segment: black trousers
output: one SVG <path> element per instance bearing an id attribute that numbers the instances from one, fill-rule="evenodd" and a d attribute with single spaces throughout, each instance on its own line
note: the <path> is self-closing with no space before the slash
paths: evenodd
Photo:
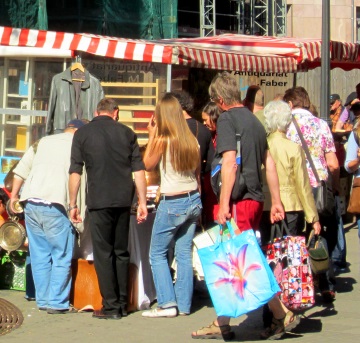
<path id="1" fill-rule="evenodd" d="M 126 309 L 127 303 L 128 268 L 129 262 L 128 242 L 130 215 L 130 207 L 122 207 L 120 208 L 108 208 L 89 211 L 89 225 L 92 239 L 95 269 L 98 277 L 99 286 L 102 297 L 103 311 L 109 314 L 117 314 Z"/>

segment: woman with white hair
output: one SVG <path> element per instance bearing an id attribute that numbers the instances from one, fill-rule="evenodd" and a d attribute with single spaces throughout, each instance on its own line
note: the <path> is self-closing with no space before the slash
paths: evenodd
<path id="1" fill-rule="evenodd" d="M 288 104 L 283 101 L 270 101 L 264 109 L 265 123 L 265 127 L 268 134 L 268 143 L 271 154 L 275 162 L 280 186 L 280 197 L 285 210 L 286 215 L 285 220 L 289 228 L 291 235 L 301 235 L 304 227 L 304 219 L 313 226 L 316 234 L 320 233 L 321 228 L 318 215 L 313 196 L 306 165 L 305 154 L 301 146 L 286 138 L 286 131 L 291 122 L 292 118 L 291 110 Z M 270 224 L 267 214 L 263 214 L 263 219 L 261 225 L 262 242 L 265 243 L 269 240 L 270 232 L 269 228 Z M 264 188 L 265 198 L 264 211 L 269 211 L 270 195 L 265 184 Z"/>
<path id="2" fill-rule="evenodd" d="M 285 212 L 285 221 L 292 236 L 306 235 L 302 232 L 305 226 L 305 220 L 312 225 L 317 235 L 320 233 L 321 228 L 306 166 L 305 154 L 301 146 L 286 138 L 286 132 L 292 120 L 292 114 L 289 105 L 283 101 L 271 101 L 265 106 L 264 111 L 265 128 L 268 134 L 268 142 L 269 150 L 275 162 L 279 181 L 280 195 Z M 263 190 L 265 196 L 264 209 L 260 224 L 260 229 L 262 244 L 268 243 L 270 239 L 270 231 L 271 224 L 269 218 L 270 204 L 271 206 L 270 194 L 267 184 L 264 183 Z M 262 334 L 262 338 L 270 338 L 273 331 L 273 316 L 265 305 L 263 312 L 263 319 L 265 330 Z"/>

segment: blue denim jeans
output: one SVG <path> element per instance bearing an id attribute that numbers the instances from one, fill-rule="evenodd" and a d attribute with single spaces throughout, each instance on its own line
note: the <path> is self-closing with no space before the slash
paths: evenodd
<path id="1" fill-rule="evenodd" d="M 335 195 L 335 206 L 337 225 L 338 225 L 337 232 L 337 237 L 336 244 L 332 253 L 331 257 L 333 262 L 339 264 L 346 264 L 346 256 L 347 252 L 346 241 L 343 222 L 340 209 L 339 197 Z"/>
<path id="2" fill-rule="evenodd" d="M 42 203 L 27 202 L 25 206 L 25 220 L 31 258 L 32 270 L 36 292 L 36 302 L 38 307 L 44 307 L 62 310 L 69 308 L 69 297 L 71 285 L 71 262 L 73 254 L 74 244 L 74 231 L 71 223 L 63 206 L 55 204 L 50 205 L 46 205 Z"/>
<path id="3" fill-rule="evenodd" d="M 26 293 L 25 298 L 35 298 L 35 287 L 33 279 L 30 254 L 29 251 L 26 257 L 25 267 L 26 287 Z"/>
<path id="4" fill-rule="evenodd" d="M 360 239 L 360 215 L 356 215 L 356 219 L 358 228 L 358 236 Z"/>
<path id="5" fill-rule="evenodd" d="M 167 308 L 177 306 L 179 311 L 185 313 L 190 313 L 193 290 L 192 242 L 197 222 L 201 214 L 202 206 L 200 195 L 197 193 L 180 199 L 170 200 L 161 200 L 156 215 L 153 227 L 150 250 L 150 260 L 157 296 L 158 307 Z M 177 265 L 177 278 L 174 286 L 171 275 L 167 257 L 169 248 L 172 244 L 173 240 L 175 244 L 175 258 Z"/>

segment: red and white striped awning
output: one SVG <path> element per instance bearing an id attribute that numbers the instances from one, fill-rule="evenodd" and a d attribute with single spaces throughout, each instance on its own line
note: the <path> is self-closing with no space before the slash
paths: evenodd
<path id="1" fill-rule="evenodd" d="M 172 53 L 173 47 L 163 44 L 155 43 L 151 41 L 126 39 L 120 38 L 88 34 L 82 34 L 25 29 L 21 29 L 6 27 L 0 27 L 0 45 L 9 46 L 14 46 L 33 47 L 52 50 L 59 49 L 74 51 L 81 51 L 92 54 L 107 57 L 148 62 L 155 62 L 168 64 L 175 63 L 172 60 Z"/>
<path id="2" fill-rule="evenodd" d="M 196 38 L 186 38 L 182 39 L 162 40 L 162 42 L 167 42 L 176 45 L 179 51 L 178 59 L 180 64 L 216 69 L 223 69 L 240 70 L 242 69 L 227 68 L 226 66 L 238 63 L 246 70 L 253 68 L 272 71 L 292 71 L 312 69 L 320 65 L 321 61 L 321 40 L 317 39 L 305 39 L 278 37 L 254 36 L 231 34 L 223 34 L 225 35 Z M 347 70 L 360 67 L 360 44 L 332 41 L 330 43 L 330 56 L 331 68 L 340 67 Z"/>
<path id="3" fill-rule="evenodd" d="M 321 61 L 321 40 L 271 37 L 230 34 L 209 37 L 155 40 L 136 40 L 90 34 L 81 34 L 0 27 L 0 46 L 19 46 L 46 49 L 58 49 L 74 51 L 80 51 L 101 56 L 120 59 L 169 64 L 185 65 L 195 67 L 222 70 L 265 72 L 293 72 L 310 69 L 319 66 Z M 347 70 L 360 67 L 359 44 L 331 41 L 330 48 L 331 67 L 341 67 Z"/>

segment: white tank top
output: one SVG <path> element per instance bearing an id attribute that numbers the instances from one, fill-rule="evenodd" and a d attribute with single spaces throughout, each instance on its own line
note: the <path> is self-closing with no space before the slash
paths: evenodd
<path id="1" fill-rule="evenodd" d="M 160 190 L 161 194 L 189 192 L 194 190 L 198 188 L 198 186 L 195 174 L 195 170 L 181 173 L 176 172 L 172 166 L 170 159 L 170 154 L 169 149 L 167 149 L 166 156 L 166 172 L 163 166 L 163 162 L 161 157 L 160 166 L 160 173 L 161 179 Z"/>

